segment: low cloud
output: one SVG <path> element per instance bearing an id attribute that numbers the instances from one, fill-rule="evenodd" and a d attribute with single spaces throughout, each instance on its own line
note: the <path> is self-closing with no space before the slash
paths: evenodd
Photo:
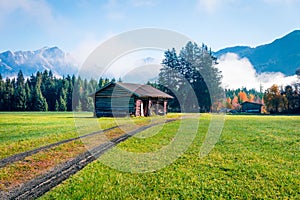
<path id="1" fill-rule="evenodd" d="M 297 79 L 297 75 L 291 76 L 286 76 L 279 72 L 266 72 L 258 74 L 251 63 L 247 58 L 241 58 L 236 54 L 228 53 L 224 55 L 219 59 L 219 63 L 217 66 L 220 71 L 222 71 L 223 78 L 222 83 L 224 87 L 230 89 L 234 89 L 244 87 L 248 89 L 253 89 L 259 90 L 261 84 L 264 90 L 270 87 L 271 85 L 276 84 L 280 86 L 284 86 L 286 85 L 295 83 Z"/>
<path id="2" fill-rule="evenodd" d="M 109 67 L 106 72 L 106 75 L 109 77 L 121 78 L 124 82 L 143 83 L 150 81 L 152 82 L 157 80 L 160 70 L 162 66 L 161 63 L 163 52 L 156 50 L 145 50 L 141 49 L 141 50 L 134 51 L 124 55 L 115 60 Z"/>
<path id="3" fill-rule="evenodd" d="M 85 34 L 84 38 L 75 46 L 71 52 L 72 56 L 78 61 L 81 66 L 84 62 L 93 51 L 100 45 L 105 41 L 114 35 L 115 34 L 111 32 L 107 32 L 102 38 L 97 37 L 96 34 L 92 33 L 89 33 Z"/>

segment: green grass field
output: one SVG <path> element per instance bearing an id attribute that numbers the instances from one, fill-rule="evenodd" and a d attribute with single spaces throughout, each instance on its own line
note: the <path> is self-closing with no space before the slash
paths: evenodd
<path id="1" fill-rule="evenodd" d="M 118 125 L 128 124 L 128 118 L 122 118 L 115 120 L 108 118 L 94 119 L 92 113 L 85 113 L 85 112 L 76 114 L 64 112 L 0 112 L 0 159 L 18 153 L 30 150 L 35 148 L 66 139 L 77 137 L 89 133 L 109 128 Z M 142 123 L 148 123 L 149 119 L 145 118 L 134 118 L 133 120 L 135 124 Z"/>
<path id="2" fill-rule="evenodd" d="M 222 134 L 214 148 L 207 156 L 200 158 L 199 152 L 209 126 L 211 115 L 205 114 L 200 117 L 196 136 L 186 152 L 173 162 L 158 170 L 144 173 L 133 173 L 120 171 L 103 164 L 113 155 L 114 150 L 107 153 L 101 159 L 90 164 L 84 169 L 44 195 L 40 199 L 152 199 L 230 199 L 234 198 L 241 199 L 255 198 L 272 199 L 300 199 L 299 189 L 300 181 L 300 116 L 241 116 L 227 115 Z M 71 137 L 76 136 L 72 114 L 64 113 L 1 113 L 0 149 L 2 157 L 47 143 Z M 178 132 L 180 120 L 166 124 L 160 129 L 154 127 L 118 145 L 118 149 L 134 153 L 143 153 L 156 151 L 172 142 Z M 104 126 L 112 126 L 116 123 L 108 118 L 97 119 Z M 192 131 L 193 126 L 189 126 L 190 130 L 186 129 L 186 134 Z M 130 164 L 139 163 L 135 160 L 128 160 Z M 196 119 L 185 119 L 188 123 Z M 148 119 L 134 119 L 143 122 Z M 123 119 L 124 123 L 130 119 Z M 26 144 L 24 148 L 18 146 Z"/>

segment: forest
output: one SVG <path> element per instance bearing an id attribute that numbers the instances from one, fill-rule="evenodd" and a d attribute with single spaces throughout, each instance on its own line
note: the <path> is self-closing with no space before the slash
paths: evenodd
<path id="1" fill-rule="evenodd" d="M 38 72 L 34 75 L 32 74 L 26 81 L 21 70 L 19 72 L 16 78 L 6 78 L 5 82 L 0 74 L 0 110 L 3 111 L 70 111 L 74 110 L 79 111 L 93 111 L 93 99 L 89 95 L 97 89 L 114 80 L 104 79 L 100 78 L 99 81 L 92 79 L 89 80 L 83 79 L 79 76 L 69 75 L 59 78 L 53 75 L 51 71 L 46 70 L 43 72 Z"/>

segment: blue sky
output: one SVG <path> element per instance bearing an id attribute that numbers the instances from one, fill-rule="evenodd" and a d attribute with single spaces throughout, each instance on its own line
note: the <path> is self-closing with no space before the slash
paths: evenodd
<path id="1" fill-rule="evenodd" d="M 255 46 L 269 42 L 286 34 L 295 29 L 300 29 L 300 0 L 254 0 L 250 1 L 240 0 L 144 0 L 80 0 L 76 1 L 66 0 L 0 0 L 0 51 L 11 50 L 33 50 L 48 46 L 57 46 L 64 50 L 84 59 L 87 53 L 111 36 L 134 29 L 148 27 L 162 28 L 176 31 L 188 36 L 201 43 L 205 43 L 215 51 L 225 47 L 236 45 L 246 45 Z"/>

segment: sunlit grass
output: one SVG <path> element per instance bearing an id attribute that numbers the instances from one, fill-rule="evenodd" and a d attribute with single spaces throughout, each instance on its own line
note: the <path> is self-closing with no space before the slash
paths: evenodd
<path id="1" fill-rule="evenodd" d="M 98 161 L 92 163 L 71 178 L 42 197 L 42 199 L 167 199 L 195 199 L 199 198 L 208 199 L 260 199 L 299 199 L 300 171 L 300 117 L 272 116 L 226 116 L 226 122 L 220 139 L 209 155 L 203 158 L 199 158 L 199 151 L 206 134 L 210 120 L 209 115 L 205 115 L 200 118 L 200 124 L 197 136 L 184 154 L 174 162 L 162 169 L 153 172 L 143 173 L 134 173 L 122 172 L 111 168 Z M 176 133 L 172 129 L 178 126 L 178 122 L 172 122 L 163 128 L 159 134 L 153 134 L 147 130 L 136 137 L 130 139 L 120 144 L 119 148 L 133 152 L 151 152 L 169 143 Z M 153 128 L 154 132 L 158 130 Z"/>
<path id="2" fill-rule="evenodd" d="M 205 114 L 200 117 L 197 135 L 185 153 L 169 165 L 153 172 L 141 173 L 131 173 L 119 171 L 105 165 L 99 160 L 90 164 L 81 171 L 42 197 L 42 199 L 184 199 L 209 198 L 222 199 L 246 199 L 250 198 L 275 199 L 281 198 L 290 199 L 299 199 L 300 171 L 300 116 L 227 116 L 222 134 L 214 148 L 209 155 L 203 158 L 199 158 L 199 152 L 208 129 L 211 118 L 210 114 Z M 0 113 L 0 159 L 4 157 L 62 140 L 119 125 L 123 126 L 120 132 L 129 130 L 128 127 L 140 126 L 166 120 L 164 117 L 142 118 L 92 118 L 92 113 L 77 113 L 74 117 L 72 113 Z M 159 125 L 146 130 L 118 145 L 119 149 L 134 153 L 143 153 L 154 152 L 171 143 L 178 132 L 180 120 L 163 125 Z M 55 148 L 47 153 L 40 153 L 29 158 L 25 161 L 19 162 L 2 169 L 1 174 L 2 180 L 10 180 L 15 184 L 24 179 L 15 179 L 11 176 L 21 176 L 22 171 L 32 171 L 33 177 L 42 171 L 36 171 L 37 167 L 50 161 L 59 163 L 61 160 L 51 160 L 50 158 L 65 157 L 59 153 L 77 152 L 72 150 L 82 145 L 77 142 L 71 145 L 66 144 Z M 107 138 L 112 138 L 118 134 L 116 130 L 107 133 Z M 167 118 L 176 118 L 182 116 L 177 114 L 169 114 Z M 187 132 L 194 130 L 191 125 Z"/>
<path id="3" fill-rule="evenodd" d="M 0 112 L 0 159 L 18 153 L 34 149 L 38 147 L 46 145 L 63 140 L 76 137 L 97 131 L 103 130 L 115 126 L 129 125 L 136 126 L 148 125 L 157 121 L 163 121 L 165 117 L 139 118 L 134 117 L 132 118 L 93 118 L 93 113 L 87 112 L 76 113 L 60 112 Z M 174 118 L 178 117 L 178 114 L 171 114 L 168 118 Z"/>

